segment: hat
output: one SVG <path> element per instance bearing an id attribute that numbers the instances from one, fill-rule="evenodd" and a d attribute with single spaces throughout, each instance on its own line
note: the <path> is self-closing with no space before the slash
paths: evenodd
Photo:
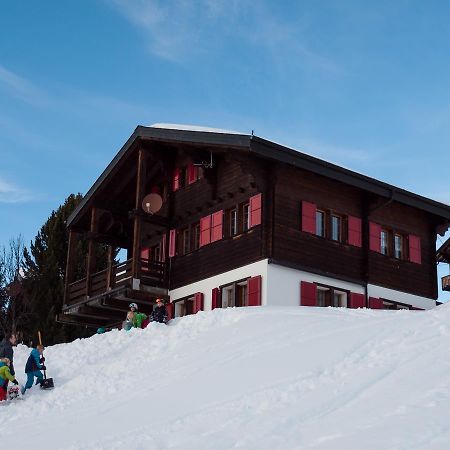
<path id="1" fill-rule="evenodd" d="M 130 303 L 129 306 L 129 308 L 134 308 L 134 309 L 138 310 L 138 307 L 136 303 Z"/>

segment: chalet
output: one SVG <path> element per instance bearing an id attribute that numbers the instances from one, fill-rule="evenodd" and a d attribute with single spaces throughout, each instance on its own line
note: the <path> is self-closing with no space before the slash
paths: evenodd
<path id="1" fill-rule="evenodd" d="M 450 268 L 450 238 L 438 249 L 437 254 L 437 262 L 440 263 L 445 263 L 449 265 L 449 270 Z M 447 275 L 441 278 L 441 286 L 443 291 L 450 291 L 450 275 Z"/>
<path id="2" fill-rule="evenodd" d="M 138 126 L 68 219 L 69 239 L 65 295 L 60 321 L 97 326 L 113 325 L 122 320 L 130 302 L 137 302 L 144 311 L 150 311 L 157 297 L 166 298 L 171 316 L 181 316 L 215 308 L 262 305 L 361 307 L 395 309 L 429 309 L 435 307 L 438 294 L 435 245 L 437 233 L 443 235 L 450 224 L 450 207 L 432 200 L 253 135 L 240 134 L 219 130 L 161 126 Z M 76 275 L 74 262 L 78 239 L 88 240 L 87 273 Z M 99 267 L 96 262 L 96 249 L 99 245 L 108 247 L 108 267 Z M 115 258 L 117 248 L 127 255 L 120 263 Z"/>

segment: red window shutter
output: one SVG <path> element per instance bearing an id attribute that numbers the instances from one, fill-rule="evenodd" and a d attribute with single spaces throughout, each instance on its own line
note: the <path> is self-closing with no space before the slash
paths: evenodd
<path id="1" fill-rule="evenodd" d="M 181 169 L 177 168 L 174 170 L 172 184 L 172 189 L 173 191 L 177 191 L 180 187 L 180 170 Z"/>
<path id="2" fill-rule="evenodd" d="M 378 224 L 371 222 L 369 224 L 369 244 L 370 250 L 380 253 L 381 253 L 381 226 Z"/>
<path id="3" fill-rule="evenodd" d="M 169 239 L 169 257 L 174 257 L 176 253 L 176 231 L 177 230 L 174 229 L 170 230 Z"/>
<path id="4" fill-rule="evenodd" d="M 165 262 L 166 252 L 166 246 L 167 236 L 165 233 L 162 237 L 161 243 L 161 247 L 160 258 L 161 262 Z"/>
<path id="5" fill-rule="evenodd" d="M 167 319 L 168 321 L 172 319 L 173 317 L 173 313 L 174 307 L 173 303 L 168 303 L 166 306 L 167 315 Z"/>
<path id="6" fill-rule="evenodd" d="M 221 306 L 220 303 L 220 291 L 218 288 L 214 288 L 213 290 L 212 288 L 212 305 L 211 309 L 219 308 Z"/>
<path id="7" fill-rule="evenodd" d="M 362 222 L 360 218 L 351 216 L 348 216 L 348 244 L 354 246 L 358 247 L 362 247 Z"/>
<path id="8" fill-rule="evenodd" d="M 142 247 L 141 250 L 140 255 L 141 259 L 149 260 L 151 255 L 151 249 L 147 247 Z"/>
<path id="9" fill-rule="evenodd" d="M 384 309 L 384 305 L 382 300 L 379 298 L 369 297 L 369 308 L 374 309 Z"/>
<path id="10" fill-rule="evenodd" d="M 420 237 L 415 235 L 410 234 L 409 237 L 409 260 L 414 263 L 421 264 L 422 259 L 421 256 L 421 244 Z"/>
<path id="11" fill-rule="evenodd" d="M 148 265 L 151 258 L 151 248 L 145 247 L 143 248 L 141 248 L 140 256 L 141 260 L 141 270 L 145 272 L 147 272 L 149 270 Z"/>
<path id="12" fill-rule="evenodd" d="M 262 194 L 260 193 L 256 195 L 251 197 L 249 203 L 249 207 L 250 211 L 249 212 L 250 217 L 249 218 L 249 226 L 250 228 L 261 224 L 261 218 L 262 198 Z"/>
<path id="13" fill-rule="evenodd" d="M 300 305 L 303 306 L 316 306 L 317 291 L 317 287 L 314 283 L 304 282 L 306 281 L 301 281 L 301 294 Z"/>
<path id="14" fill-rule="evenodd" d="M 188 184 L 190 184 L 194 183 L 197 179 L 197 167 L 193 165 L 195 164 L 190 164 L 188 167 Z"/>
<path id="15" fill-rule="evenodd" d="M 261 277 L 259 275 L 248 279 L 247 284 L 247 306 L 261 306 Z"/>
<path id="16" fill-rule="evenodd" d="M 313 203 L 302 201 L 302 231 L 314 234 L 316 233 L 316 205 Z"/>
<path id="17" fill-rule="evenodd" d="M 354 293 L 350 293 L 350 308 L 355 308 L 353 309 L 359 308 L 363 308 L 366 306 L 365 303 L 365 296 L 364 294 Z"/>
<path id="18" fill-rule="evenodd" d="M 193 314 L 195 314 L 199 311 L 203 310 L 203 297 L 204 299 L 203 293 L 196 293 L 194 296 Z"/>
<path id="19" fill-rule="evenodd" d="M 223 231 L 222 227 L 223 223 L 223 210 L 222 210 L 212 214 L 211 219 L 211 242 L 215 242 L 222 239 L 223 235 Z"/>
<path id="20" fill-rule="evenodd" d="M 209 215 L 200 219 L 200 241 L 199 246 L 201 247 L 210 243 L 211 241 L 211 216 Z"/>

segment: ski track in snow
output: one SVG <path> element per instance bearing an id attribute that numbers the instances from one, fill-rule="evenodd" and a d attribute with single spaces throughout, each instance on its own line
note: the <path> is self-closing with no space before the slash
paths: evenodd
<path id="1" fill-rule="evenodd" d="M 227 450 L 234 449 L 257 450 L 323 449 L 336 450 L 433 450 L 450 448 L 450 421 L 448 414 L 450 391 L 450 305 L 443 305 L 431 311 L 385 311 L 324 308 L 283 307 L 237 308 L 208 312 L 173 320 L 169 326 L 153 324 L 145 330 L 114 331 L 46 349 L 47 375 L 54 378 L 56 388 L 51 391 L 41 391 L 36 387 L 26 393 L 25 400 L 0 407 L 1 441 L 5 448 L 17 448 L 85 450 L 127 449 L 164 450 Z M 15 352 L 16 375 L 21 383 L 26 380 L 22 370 L 30 349 L 20 345 Z"/>

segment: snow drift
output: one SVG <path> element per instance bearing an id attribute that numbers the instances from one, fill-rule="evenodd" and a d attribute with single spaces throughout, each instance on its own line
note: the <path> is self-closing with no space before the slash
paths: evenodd
<path id="1" fill-rule="evenodd" d="M 49 347 L 45 353 L 49 376 L 54 377 L 56 389 L 42 392 L 36 387 L 27 393 L 24 401 L 12 403 L 0 408 L 1 442 L 5 448 L 64 449 L 140 449 L 227 450 L 240 448 L 248 450 L 279 449 L 450 449 L 450 420 L 448 416 L 450 389 L 450 305 L 443 305 L 431 311 L 389 311 L 312 308 L 265 307 L 218 310 L 174 320 L 169 326 L 153 324 L 145 330 L 115 331 L 71 343 Z M 15 352 L 15 365 L 19 381 L 24 382 L 23 368 L 30 349 L 20 345 Z"/>

